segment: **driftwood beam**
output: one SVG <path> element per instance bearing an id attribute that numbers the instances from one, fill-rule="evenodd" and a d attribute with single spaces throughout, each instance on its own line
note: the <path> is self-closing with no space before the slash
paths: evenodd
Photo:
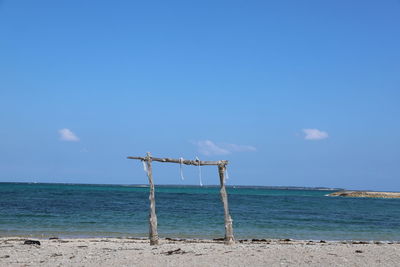
<path id="1" fill-rule="evenodd" d="M 210 165 L 216 165 L 218 166 L 225 165 L 229 164 L 227 160 L 213 161 L 209 161 L 191 160 L 166 158 L 160 158 L 150 157 L 151 161 L 163 162 L 168 163 L 181 163 L 187 165 L 201 166 Z M 129 156 L 128 159 L 134 159 L 144 161 L 146 161 L 150 159 L 147 157 L 133 157 Z"/>

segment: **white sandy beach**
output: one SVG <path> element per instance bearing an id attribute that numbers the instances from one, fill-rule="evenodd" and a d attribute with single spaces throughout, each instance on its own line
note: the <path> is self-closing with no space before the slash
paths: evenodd
<path id="1" fill-rule="evenodd" d="M 17 238 L 4 237 L 0 239 L 0 266 L 7 266 L 156 266 L 400 266 L 400 243 L 380 242 L 371 242 L 367 244 L 355 242 L 323 242 L 271 240 L 256 242 L 247 241 L 229 246 L 219 242 L 208 240 L 187 240 L 183 241 L 162 239 L 159 246 L 150 246 L 148 240 L 122 238 L 96 238 L 74 239 L 33 239 L 41 241 L 41 245 L 24 245 L 26 238 L 16 237 Z"/>

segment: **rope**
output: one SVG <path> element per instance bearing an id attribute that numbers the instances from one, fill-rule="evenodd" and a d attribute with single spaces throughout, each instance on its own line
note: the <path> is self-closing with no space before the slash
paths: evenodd
<path id="1" fill-rule="evenodd" d="M 182 180 L 184 180 L 183 171 L 183 160 L 182 156 L 179 160 L 180 164 L 180 175 Z"/>
<path id="2" fill-rule="evenodd" d="M 226 180 L 230 179 L 229 178 L 229 175 L 227 167 L 225 169 L 226 176 Z"/>
<path id="3" fill-rule="evenodd" d="M 203 186 L 202 179 L 201 171 L 200 160 L 197 156 L 196 159 L 198 162 L 199 177 L 200 186 Z"/>
<path id="4" fill-rule="evenodd" d="M 142 161 L 143 165 L 143 169 L 147 174 L 148 172 L 147 167 L 145 161 Z"/>

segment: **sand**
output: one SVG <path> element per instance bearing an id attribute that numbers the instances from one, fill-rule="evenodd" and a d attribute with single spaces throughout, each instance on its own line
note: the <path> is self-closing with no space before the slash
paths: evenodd
<path id="1" fill-rule="evenodd" d="M 24 245 L 25 238 L 19 238 L 1 237 L 0 242 L 0 266 L 279 266 L 400 266 L 400 243 L 380 242 L 370 242 L 366 244 L 357 242 L 335 242 L 266 240 L 254 242 L 246 241 L 232 245 L 225 245 L 220 242 L 208 240 L 189 240 L 183 241 L 162 239 L 159 246 L 150 246 L 148 240 L 124 238 L 96 238 L 74 239 L 33 239 L 41 241 L 41 245 Z"/>

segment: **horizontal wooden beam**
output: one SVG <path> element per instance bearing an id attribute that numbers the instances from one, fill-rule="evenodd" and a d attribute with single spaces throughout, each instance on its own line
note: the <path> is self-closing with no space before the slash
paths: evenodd
<path id="1" fill-rule="evenodd" d="M 227 165 L 229 161 L 225 160 L 215 161 L 210 161 L 190 160 L 180 159 L 162 158 L 150 157 L 151 160 L 154 161 L 169 163 L 181 163 L 187 165 L 201 166 L 208 165 L 217 165 L 215 166 Z M 130 159 L 134 159 L 143 161 L 147 161 L 148 159 L 148 157 L 133 157 L 129 156 L 126 158 Z"/>

